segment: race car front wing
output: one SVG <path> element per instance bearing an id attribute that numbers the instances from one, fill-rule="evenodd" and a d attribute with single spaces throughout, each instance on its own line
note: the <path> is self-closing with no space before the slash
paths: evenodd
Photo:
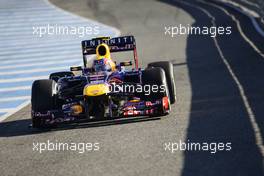
<path id="1" fill-rule="evenodd" d="M 170 110 L 170 105 L 169 98 L 167 97 L 163 97 L 162 99 L 153 101 L 148 101 L 132 100 L 127 102 L 122 106 L 118 116 L 116 117 L 110 117 L 112 116 L 105 117 L 105 120 L 126 118 L 126 117 L 151 116 L 160 116 L 168 114 Z M 74 103 L 72 103 L 65 106 L 60 110 L 51 110 L 44 112 L 36 112 L 32 111 L 32 116 L 34 116 L 34 118 L 40 118 L 43 123 L 44 124 L 49 125 L 70 122 L 77 122 L 80 120 L 90 120 L 93 118 L 89 118 L 85 115 L 84 110 L 80 111 L 80 113 L 76 113 L 76 107 L 79 107 L 78 106 L 83 109 L 82 105 Z M 95 120 L 97 119 L 93 119 L 93 121 Z"/>

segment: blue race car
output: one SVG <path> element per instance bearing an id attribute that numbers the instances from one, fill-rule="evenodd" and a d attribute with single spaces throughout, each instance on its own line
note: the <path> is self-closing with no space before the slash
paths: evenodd
<path id="1" fill-rule="evenodd" d="M 123 36 L 114 38 L 104 37 L 96 38 L 89 40 L 82 41 L 82 49 L 84 66 L 71 67 L 70 71 L 52 73 L 49 79 L 33 81 L 32 90 L 32 96 L 31 100 L 32 110 L 32 126 L 36 128 L 47 127 L 66 122 L 93 121 L 132 117 L 141 116 L 145 117 L 150 116 L 162 116 L 170 113 L 171 104 L 175 103 L 176 99 L 175 84 L 172 63 L 165 61 L 151 63 L 144 69 L 139 68 L 137 55 L 135 38 L 132 36 Z M 133 51 L 134 57 L 134 64 L 131 60 L 118 63 L 112 60 L 111 53 L 122 51 Z M 92 64 L 88 67 L 88 59 L 90 55 L 95 55 Z M 132 66 L 134 68 L 125 69 Z"/>

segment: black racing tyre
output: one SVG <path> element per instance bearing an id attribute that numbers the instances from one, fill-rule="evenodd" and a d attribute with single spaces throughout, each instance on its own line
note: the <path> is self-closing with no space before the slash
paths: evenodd
<path id="1" fill-rule="evenodd" d="M 174 74 L 173 64 L 171 62 L 167 61 L 159 61 L 161 62 L 156 62 L 150 63 L 149 62 L 148 67 L 157 67 L 161 68 L 165 71 L 167 83 L 169 91 L 170 103 L 173 104 L 176 102 L 176 90 Z"/>
<path id="2" fill-rule="evenodd" d="M 142 79 L 143 87 L 145 90 L 146 91 L 143 91 L 142 97 L 143 95 L 143 99 L 148 100 L 154 101 L 162 98 L 166 96 L 168 96 L 168 87 L 167 85 L 165 73 L 163 69 L 160 68 L 156 68 L 152 67 L 154 68 L 149 68 L 145 69 L 142 73 Z M 151 91 L 147 91 L 146 90 L 146 86 L 148 86 L 152 87 L 151 90 Z M 157 87 L 159 87 L 158 91 L 152 91 L 155 85 Z M 162 85 L 163 87 L 164 88 L 160 89 Z"/>
<path id="3" fill-rule="evenodd" d="M 65 77 L 68 76 L 73 76 L 75 75 L 71 72 L 69 71 L 66 71 L 62 72 L 57 72 L 50 74 L 49 79 L 54 80 L 56 82 L 57 82 L 59 78 Z"/>
<path id="4" fill-rule="evenodd" d="M 32 112 L 44 112 L 50 110 L 55 109 L 55 97 L 53 94 L 55 88 L 55 84 L 57 84 L 52 80 L 46 79 L 48 80 L 37 80 L 33 82 L 32 89 L 31 100 Z M 35 117 L 33 113 L 32 115 L 32 126 L 38 128 L 39 128 L 43 127 L 43 123 L 41 118 L 39 117 Z"/>

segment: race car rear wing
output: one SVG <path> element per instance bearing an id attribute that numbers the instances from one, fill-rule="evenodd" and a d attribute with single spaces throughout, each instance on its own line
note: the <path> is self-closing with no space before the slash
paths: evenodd
<path id="1" fill-rule="evenodd" d="M 86 65 L 86 61 L 85 56 L 88 55 L 96 54 L 96 47 L 101 44 L 104 43 L 108 45 L 110 49 L 110 52 L 133 51 L 132 50 L 134 51 L 134 55 L 135 65 L 137 69 L 138 67 L 138 61 L 136 48 L 136 44 L 134 36 L 122 36 L 120 37 L 111 38 L 109 37 L 105 37 L 95 38 L 90 40 L 86 40 L 82 41 L 82 51 L 84 60 L 84 64 Z"/>

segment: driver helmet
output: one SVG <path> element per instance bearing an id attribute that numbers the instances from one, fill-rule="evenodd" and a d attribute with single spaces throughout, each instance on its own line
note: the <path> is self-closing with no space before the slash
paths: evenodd
<path id="1" fill-rule="evenodd" d="M 96 58 L 93 63 L 93 67 L 96 72 L 105 71 L 114 71 L 116 66 L 115 67 L 115 63 L 112 61 L 110 53 L 110 49 L 108 45 L 104 43 L 103 43 L 99 45 L 98 45 L 96 49 Z"/>

